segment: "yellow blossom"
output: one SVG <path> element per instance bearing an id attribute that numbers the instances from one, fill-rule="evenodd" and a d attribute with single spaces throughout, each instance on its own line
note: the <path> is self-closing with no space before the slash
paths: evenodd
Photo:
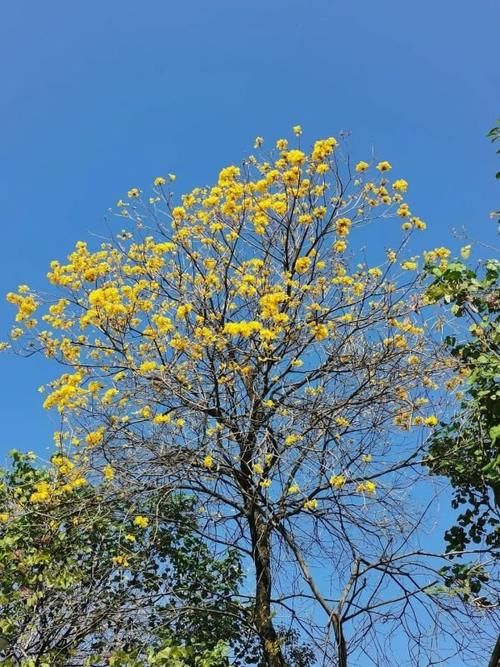
<path id="1" fill-rule="evenodd" d="M 417 262 L 412 260 L 408 260 L 401 263 L 401 267 L 405 270 L 412 271 L 417 269 Z"/>
<path id="2" fill-rule="evenodd" d="M 149 524 L 149 519 L 146 517 L 141 515 L 137 515 L 134 519 L 133 524 L 136 526 L 144 529 L 145 527 L 146 529 Z"/>
<path id="3" fill-rule="evenodd" d="M 264 471 L 264 470 L 263 466 L 259 463 L 256 463 L 252 465 L 252 469 L 254 473 L 258 475 L 262 475 Z"/>
<path id="4" fill-rule="evenodd" d="M 204 457 L 203 462 L 203 466 L 207 469 L 209 470 L 213 468 L 214 464 L 214 459 L 212 455 L 208 454 Z"/>
<path id="5" fill-rule="evenodd" d="M 346 482 L 346 478 L 344 475 L 340 474 L 338 475 L 333 475 L 329 480 L 329 484 L 333 487 L 338 489 L 343 487 L 344 486 Z"/>
<path id="6" fill-rule="evenodd" d="M 300 257 L 296 259 L 295 266 L 295 271 L 300 274 L 304 274 L 305 273 L 309 270 L 311 261 L 309 257 Z"/>
<path id="7" fill-rule="evenodd" d="M 112 560 L 114 565 L 120 567 L 128 567 L 129 563 L 129 562 L 126 556 L 122 555 L 117 555 L 112 558 Z"/>
<path id="8" fill-rule="evenodd" d="M 141 374 L 145 374 L 150 372 L 156 369 L 157 365 L 155 361 L 143 361 L 139 367 L 139 370 Z"/>
<path id="9" fill-rule="evenodd" d="M 347 248 L 347 242 L 344 240 L 337 240 L 332 246 L 333 250 L 338 253 L 344 253 Z"/>
<path id="10" fill-rule="evenodd" d="M 361 482 L 356 485 L 356 490 L 361 493 L 366 493 L 370 495 L 373 495 L 376 491 L 376 483 L 370 480 L 369 480 Z"/>
<path id="11" fill-rule="evenodd" d="M 339 236 L 344 237 L 348 235 L 349 233 L 352 222 L 349 218 L 344 217 L 336 220 L 335 225 L 336 232 Z"/>
<path id="12" fill-rule="evenodd" d="M 318 500 L 314 498 L 315 499 L 310 499 L 305 501 L 303 504 L 304 509 L 311 511 L 313 511 L 317 509 L 318 505 Z"/>
<path id="13" fill-rule="evenodd" d="M 114 475 L 113 467 L 109 464 L 108 464 L 104 466 L 103 471 L 103 475 L 105 479 L 109 481 L 109 480 L 113 479 Z"/>
<path id="14" fill-rule="evenodd" d="M 404 179 L 397 179 L 392 185 L 393 189 L 400 192 L 404 193 L 407 191 L 408 187 L 408 182 Z"/>
<path id="15" fill-rule="evenodd" d="M 369 165 L 367 162 L 363 161 L 359 161 L 356 165 L 355 167 L 355 171 L 359 173 L 362 172 L 366 171 L 369 167 Z"/>
<path id="16" fill-rule="evenodd" d="M 100 427 L 95 430 L 88 433 L 85 438 L 86 443 L 91 447 L 96 446 L 102 443 L 104 438 L 104 427 Z"/>

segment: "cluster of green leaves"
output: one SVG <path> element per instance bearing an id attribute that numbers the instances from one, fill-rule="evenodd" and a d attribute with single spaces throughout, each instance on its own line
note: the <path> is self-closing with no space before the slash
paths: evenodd
<path id="1" fill-rule="evenodd" d="M 43 504 L 31 503 L 30 497 L 35 484 L 41 481 L 53 481 L 51 469 L 36 466 L 32 455 L 13 452 L 11 466 L 1 471 L 0 502 L 0 656 L 4 665 L 61 665 L 174 665 L 194 667 L 222 667 L 228 664 L 227 651 L 244 653 L 244 632 L 240 629 L 239 609 L 233 599 L 241 580 L 241 566 L 234 552 L 214 558 L 196 532 L 195 509 L 192 498 L 180 496 L 134 498 L 133 506 L 106 484 L 88 485 Z M 133 519 L 136 514 L 151 517 L 147 528 L 134 525 Z M 126 557 L 125 563 L 116 561 L 117 554 Z"/>
<path id="2" fill-rule="evenodd" d="M 500 119 L 497 119 L 496 124 L 493 128 L 491 128 L 487 135 L 493 144 L 497 141 L 500 141 Z M 500 171 L 499 171 L 497 172 L 496 173 L 496 178 L 500 180 Z M 498 149 L 496 154 L 500 154 L 500 149 Z"/>
<path id="3" fill-rule="evenodd" d="M 449 552 L 462 551 L 471 543 L 479 544 L 482 540 L 497 557 L 500 546 L 500 519 L 498 511 L 500 498 L 500 261 L 490 259 L 478 272 L 459 262 L 450 263 L 446 269 L 434 267 L 428 270 L 435 277 L 428 293 L 431 300 L 447 302 L 454 317 L 466 318 L 468 326 L 464 337 L 449 336 L 446 340 L 451 352 L 468 375 L 467 391 L 456 415 L 450 422 L 441 425 L 432 441 L 428 460 L 431 472 L 449 477 L 454 490 L 453 507 L 461 509 L 456 524 L 445 533 Z"/>

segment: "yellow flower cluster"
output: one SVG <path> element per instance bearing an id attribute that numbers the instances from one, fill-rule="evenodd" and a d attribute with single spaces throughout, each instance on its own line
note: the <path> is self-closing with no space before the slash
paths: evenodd
<path id="1" fill-rule="evenodd" d="M 156 177 L 151 204 L 155 223 L 148 224 L 139 188 L 132 188 L 119 206 L 118 216 L 138 232 L 124 230 L 118 246 L 106 242 L 93 251 L 80 242 L 64 263 L 52 262 L 48 279 L 60 292 L 41 313 L 46 330 L 25 332 L 34 312 L 42 309 L 42 299 L 23 286 L 7 299 L 18 308 L 19 335 L 27 333 L 45 353 L 72 368 L 50 384 L 43 406 L 57 409 L 76 435 L 76 446 L 94 461 L 103 452 L 111 456 L 98 468 L 106 481 L 119 476 L 120 466 L 113 458 L 115 443 L 189 442 L 190 460 L 207 484 L 225 474 L 232 461 L 238 462 L 257 495 L 272 485 L 271 500 L 305 492 L 297 504 L 307 512 L 318 509 L 318 499 L 295 463 L 317 455 L 317 432 L 310 429 L 300 407 L 317 409 L 321 419 L 330 420 L 332 440 L 354 440 L 368 428 L 362 416 L 341 402 L 342 384 L 370 369 L 376 387 L 371 397 L 363 387 L 363 401 L 369 405 L 386 396 L 383 412 L 400 427 L 433 426 L 433 416 L 423 416 L 418 400 L 433 387 L 434 360 L 425 351 L 425 340 L 419 318 L 401 288 L 401 270 L 417 271 L 417 258 L 404 256 L 404 243 L 374 265 L 354 262 L 357 228 L 392 214 L 412 230 L 426 225 L 413 215 L 403 196 L 409 187 L 405 179 L 387 180 L 390 162 L 357 162 L 355 180 L 346 164 L 346 190 L 334 177 L 342 168 L 335 138 L 319 139 L 309 151 L 302 144 L 302 127 L 294 127 L 295 140 L 281 139 L 264 162 L 251 155 L 242 165 L 223 168 L 212 186 L 196 188 L 177 199 L 165 191 L 170 177 Z M 244 466 L 228 424 L 238 428 L 241 415 L 273 426 L 272 445 L 264 437 Z M 359 480 L 359 462 L 370 462 L 360 447 L 353 471 L 342 462 L 342 474 L 332 474 L 324 491 L 333 498 L 352 479 Z M 33 489 L 34 502 L 46 502 L 56 494 L 51 483 Z M 57 474 L 69 485 L 77 467 L 60 458 Z M 375 494 L 374 481 L 351 482 L 358 493 Z M 427 261 L 446 261 L 447 250 L 438 248 L 425 255 Z M 213 424 L 213 403 L 231 417 Z M 134 526 L 146 529 L 148 517 L 135 517 Z M 390 382 L 383 384 L 387 368 L 391 369 Z M 360 348 L 366 349 L 366 359 L 360 360 Z M 146 236 L 153 227 L 158 237 Z"/>
<path id="2" fill-rule="evenodd" d="M 84 405 L 86 401 L 86 391 L 81 386 L 83 375 L 80 371 L 72 374 L 63 374 L 54 384 L 55 390 L 48 395 L 43 404 L 44 409 L 49 409 L 55 407 L 61 412 L 66 408 L 72 409 Z"/>
<path id="3" fill-rule="evenodd" d="M 6 297 L 8 302 L 17 306 L 18 310 L 15 318 L 18 323 L 29 319 L 37 309 L 38 303 L 34 296 L 30 294 L 26 295 L 22 293 L 17 293 L 9 292 Z M 21 290 L 21 292 L 25 290 Z"/>

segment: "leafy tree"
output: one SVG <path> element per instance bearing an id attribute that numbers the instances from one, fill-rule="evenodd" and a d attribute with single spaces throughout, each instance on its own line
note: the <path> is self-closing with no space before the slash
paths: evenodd
<path id="1" fill-rule="evenodd" d="M 0 530 L 0 630 L 2 638 L 2 664 L 28 667 L 38 665 L 174 665 L 221 667 L 227 664 L 227 648 L 244 644 L 239 610 L 233 600 L 241 577 L 241 568 L 233 551 L 215 560 L 195 532 L 196 525 L 193 500 L 186 496 L 153 493 L 146 499 L 137 496 L 132 506 L 113 490 L 109 481 L 95 487 L 85 483 L 77 468 L 63 455 L 54 455 L 52 469 L 34 466 L 33 456 L 14 452 L 11 467 L 2 471 Z"/>
<path id="2" fill-rule="evenodd" d="M 353 167 L 334 137 L 316 141 L 310 152 L 302 150 L 298 125 L 295 148 L 280 138 L 273 153 L 222 169 L 214 186 L 194 189 L 177 202 L 167 187 L 176 177 L 156 177 L 151 197 L 134 187 L 118 205 L 118 217 L 128 227 L 93 252 L 81 241 L 64 264 L 54 260 L 47 278 L 58 293 L 48 299 L 24 285 L 6 297 L 18 308 L 12 343 L 30 354 L 37 350 L 63 364 L 65 373 L 49 384 L 44 406 L 59 411 L 64 426 L 57 438 L 60 449 L 95 475 L 105 475 L 109 465 L 119 489 L 130 499 L 158 488 L 193 495 L 204 512 L 197 529 L 207 545 L 235 548 L 250 569 L 244 587 L 253 606 L 248 621 L 260 639 L 263 667 L 285 667 L 290 654 L 281 625 L 314 646 L 316 660 L 345 667 L 350 655 L 380 664 L 401 664 L 401 631 L 405 633 L 409 663 L 453 660 L 457 652 L 479 656 L 484 625 L 464 596 L 449 597 L 439 569 L 447 555 L 428 547 L 426 525 L 432 501 L 422 460 L 445 398 L 439 384 L 454 382 L 452 362 L 426 322 L 425 283 L 418 275 L 419 258 L 408 253 L 409 241 L 426 227 L 404 199 L 409 184 L 402 178 L 388 179 L 392 167 L 385 159 L 372 166 L 362 160 Z M 446 267 L 450 251 L 441 247 L 427 253 L 427 261 Z M 376 237 L 391 238 L 394 220 L 400 220 L 401 237 L 383 249 Z M 360 235 L 370 221 L 379 227 L 368 250 Z"/>
<path id="3" fill-rule="evenodd" d="M 470 544 L 483 545 L 488 557 L 486 564 L 476 558 L 443 567 L 446 586 L 469 598 L 473 597 L 485 606 L 497 606 L 497 598 L 484 598 L 484 586 L 492 576 L 498 580 L 498 560 L 500 556 L 500 388 L 500 262 L 490 259 L 478 271 L 468 267 L 462 262 L 454 262 L 443 269 L 432 267 L 431 272 L 435 279 L 429 290 L 430 299 L 447 303 L 453 315 L 464 319 L 469 326 L 460 334 L 447 336 L 446 342 L 467 378 L 468 385 L 457 412 L 449 421 L 441 423 L 431 442 L 428 463 L 433 473 L 447 476 L 453 487 L 453 508 L 459 511 L 455 524 L 446 532 L 447 550 L 451 558 L 463 557 Z M 494 667 L 500 664 L 500 639 L 498 639 L 489 664 Z M 468 246 L 463 250 L 466 257 L 470 250 Z"/>
<path id="4" fill-rule="evenodd" d="M 457 359 L 468 382 L 467 389 L 454 419 L 440 427 L 434 437 L 429 451 L 432 470 L 449 478 L 455 491 L 454 508 L 466 507 L 459 516 L 457 524 L 446 535 L 450 551 L 461 551 L 472 542 L 479 543 L 483 539 L 497 557 L 500 546 L 500 525 L 498 509 L 500 502 L 500 392 L 498 382 L 500 374 L 500 262 L 491 259 L 483 267 L 482 275 L 460 262 L 451 263 L 443 270 L 435 267 L 430 270 L 435 279 L 428 291 L 433 300 L 443 300 L 450 304 L 451 311 L 456 317 L 465 318 L 469 325 L 464 336 L 451 335 L 446 339 L 452 353 Z"/>

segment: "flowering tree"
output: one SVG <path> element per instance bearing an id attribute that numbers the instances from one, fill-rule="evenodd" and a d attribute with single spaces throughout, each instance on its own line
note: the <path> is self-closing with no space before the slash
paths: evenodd
<path id="1" fill-rule="evenodd" d="M 44 297 L 24 285 L 6 298 L 18 308 L 12 338 L 26 340 L 24 350 L 41 352 L 65 365 L 64 373 L 48 385 L 44 406 L 59 411 L 63 426 L 57 436 L 59 449 L 93 476 L 109 475 L 124 494 L 169 489 L 195 496 L 204 540 L 216 550 L 236 547 L 249 564 L 248 590 L 253 604 L 246 620 L 261 640 L 263 666 L 280 667 L 288 663 L 276 624 L 286 622 L 315 644 L 317 660 L 345 667 L 349 654 L 392 664 L 391 640 L 404 630 L 411 664 L 419 664 L 423 653 L 446 660 L 459 640 L 458 624 L 471 620 L 461 601 L 444 597 L 439 586 L 442 553 L 422 543 L 433 492 L 420 465 L 428 435 L 438 422 L 439 384 L 447 382 L 451 390 L 461 379 L 452 377 L 453 364 L 427 329 L 424 286 L 417 276 L 418 258 L 407 254 L 409 239 L 426 226 L 405 201 L 406 180 L 389 178 L 391 166 L 388 161 L 351 163 L 333 137 L 317 141 L 308 153 L 301 148 L 301 127 L 296 126 L 294 148 L 281 138 L 272 154 L 223 168 L 214 186 L 196 188 L 177 203 L 167 187 L 176 177 L 157 177 L 150 198 L 134 187 L 118 205 L 118 216 L 130 226 L 93 252 L 81 241 L 65 263 L 53 262 L 47 278 L 58 294 Z M 384 251 L 365 251 L 359 240 L 369 222 L 375 226 L 374 237 L 396 237 Z M 426 254 L 426 262 L 445 267 L 450 251 L 440 247 Z M 49 487 L 33 503 L 49 503 L 53 493 Z M 392 231 L 396 219 L 403 230 Z"/>

